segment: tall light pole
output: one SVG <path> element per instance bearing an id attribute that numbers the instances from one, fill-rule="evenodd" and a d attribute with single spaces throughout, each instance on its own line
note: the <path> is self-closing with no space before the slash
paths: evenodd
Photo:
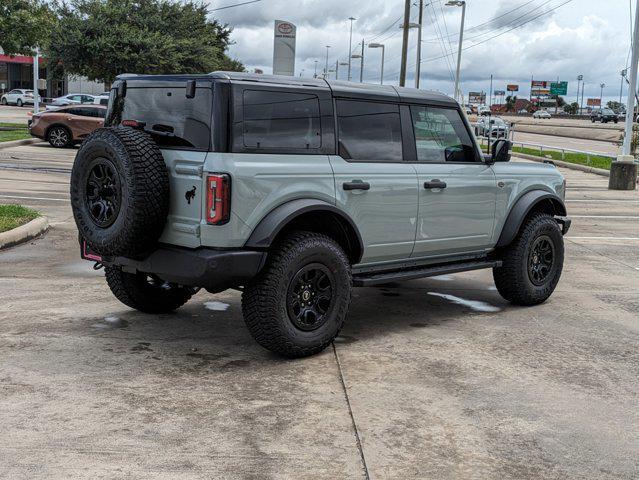
<path id="1" fill-rule="evenodd" d="M 328 77 L 328 64 L 329 50 L 331 47 L 330 45 L 326 45 L 326 53 L 325 72 L 325 79 L 327 75 Z"/>
<path id="2" fill-rule="evenodd" d="M 36 47 L 35 54 L 33 58 L 33 65 L 34 87 L 34 114 L 39 113 L 39 72 L 39 49 L 40 48 Z"/>
<path id="3" fill-rule="evenodd" d="M 460 78 L 461 56 L 462 50 L 463 38 L 465 18 L 465 14 L 466 2 L 462 0 L 451 0 L 446 3 L 446 6 L 462 6 L 462 12 L 460 32 L 458 50 L 457 66 L 456 70 L 455 85 L 455 92 L 454 97 L 457 101 L 458 97 Z"/>
<path id="4" fill-rule="evenodd" d="M 403 24 L 403 34 L 402 47 L 401 58 L 400 73 L 399 86 L 404 87 L 405 85 L 407 69 L 408 37 L 409 37 L 410 12 L 411 6 L 411 0 L 405 0 L 405 4 Z"/>
<path id="5" fill-rule="evenodd" d="M 383 85 L 384 79 L 384 72 L 385 50 L 385 46 L 384 44 L 376 43 L 369 43 L 369 48 L 382 48 L 381 67 L 380 84 Z"/>
<path id="6" fill-rule="evenodd" d="M 423 14 L 424 4 L 423 0 L 420 0 L 419 7 L 419 14 L 418 23 L 419 27 L 418 32 L 417 54 L 416 73 L 415 86 L 418 90 L 420 88 L 421 66 L 421 54 L 422 40 L 423 18 Z"/>
<path id="7" fill-rule="evenodd" d="M 579 106 L 579 102 L 580 82 L 584 81 L 583 80 L 583 75 L 579 75 L 577 76 L 578 84 L 576 102 L 578 106 L 578 110 L 579 110 L 580 110 Z M 582 113 L 579 111 L 576 113 Z"/>
<path id="8" fill-rule="evenodd" d="M 631 147 L 633 141 L 635 113 L 635 96 L 637 85 L 637 70 L 639 63 L 639 0 L 637 0 L 637 4 L 635 10 L 635 15 L 633 37 L 631 44 L 632 48 L 630 71 L 630 81 L 626 109 L 625 129 L 623 146 L 621 155 L 617 157 L 616 161 L 612 162 L 609 180 L 609 189 L 620 190 L 635 190 L 637 181 L 638 165 L 635 160 Z"/>
<path id="9" fill-rule="evenodd" d="M 351 79 L 351 65 L 352 45 L 353 23 L 353 22 L 357 19 L 351 16 L 352 17 L 349 17 L 350 23 L 350 28 L 349 47 L 349 51 L 348 56 L 349 54 L 348 65 L 348 71 L 347 80 L 350 81 Z"/>
<path id="10" fill-rule="evenodd" d="M 600 95 L 600 109 L 603 108 L 603 90 L 605 87 L 606 86 L 605 83 L 601 83 L 600 86 L 601 90 Z"/>
<path id="11" fill-rule="evenodd" d="M 620 106 L 622 104 L 623 86 L 625 78 L 627 75 L 627 69 L 623 69 L 621 72 L 621 84 L 620 91 L 619 102 Z"/>
<path id="12" fill-rule="evenodd" d="M 582 110 L 583 112 L 584 93 L 585 91 L 585 80 L 583 79 L 583 75 L 579 75 L 582 77 L 582 86 L 581 95 L 580 110 L 580 114 Z"/>
<path id="13" fill-rule="evenodd" d="M 314 78 L 317 78 L 317 70 L 318 60 L 314 60 Z"/>

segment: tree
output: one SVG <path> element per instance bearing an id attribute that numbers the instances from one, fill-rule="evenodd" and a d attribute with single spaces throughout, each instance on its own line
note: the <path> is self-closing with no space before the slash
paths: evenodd
<path id="1" fill-rule="evenodd" d="M 508 95 L 506 98 L 506 105 L 505 103 L 506 112 L 514 111 L 517 100 L 517 96 Z"/>
<path id="2" fill-rule="evenodd" d="M 609 108 L 618 113 L 626 108 L 623 104 L 616 101 L 608 101 L 606 105 L 608 109 Z"/>
<path id="3" fill-rule="evenodd" d="M 241 63 L 228 57 L 225 52 L 230 44 L 231 28 L 207 18 L 208 12 L 204 5 L 193 1 L 177 2 L 166 0 L 72 0 L 70 4 L 64 5 L 59 10 L 60 19 L 53 33 L 48 53 L 51 60 L 57 64 L 62 64 L 67 73 L 85 76 L 89 79 L 111 83 L 117 75 L 124 73 L 157 74 L 180 73 L 207 73 L 219 69 L 244 70 Z"/>
<path id="4" fill-rule="evenodd" d="M 567 105 L 564 106 L 564 111 L 569 114 L 577 114 L 579 109 L 579 104 L 576 102 L 572 102 L 571 104 Z"/>
<path id="5" fill-rule="evenodd" d="M 42 0 L 1 0 L 0 5 L 0 47 L 7 54 L 19 54 L 32 55 L 36 47 L 46 47 L 52 29 L 57 19 L 55 15 L 47 3 Z"/>

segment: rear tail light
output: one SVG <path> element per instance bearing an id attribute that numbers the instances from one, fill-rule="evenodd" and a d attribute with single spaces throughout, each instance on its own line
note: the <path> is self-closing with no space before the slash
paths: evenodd
<path id="1" fill-rule="evenodd" d="M 219 225 L 227 223 L 230 217 L 231 190 L 230 181 L 230 176 L 226 174 L 212 174 L 207 176 L 207 182 L 206 193 L 207 197 L 206 208 L 206 220 L 208 224 Z"/>

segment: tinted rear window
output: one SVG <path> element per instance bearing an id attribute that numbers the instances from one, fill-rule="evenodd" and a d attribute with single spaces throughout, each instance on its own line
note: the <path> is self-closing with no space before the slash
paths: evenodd
<path id="1" fill-rule="evenodd" d="M 340 153 L 349 159 L 363 161 L 398 162 L 403 160 L 402 139 L 399 106 L 394 104 L 379 103 L 360 101 L 337 100 L 338 131 L 340 146 Z"/>
<path id="2" fill-rule="evenodd" d="M 321 147 L 321 133 L 319 100 L 317 96 L 309 93 L 245 90 L 243 94 L 243 138 L 245 147 L 287 150 L 299 149 L 317 149 Z"/>
<path id="3" fill-rule="evenodd" d="M 115 95 L 107 116 L 107 125 L 112 126 L 118 125 L 124 120 L 133 120 L 145 123 L 144 130 L 151 134 L 160 147 L 169 148 L 173 147 L 206 151 L 210 149 L 211 139 L 212 92 L 210 88 L 197 87 L 195 98 L 187 98 L 185 94 L 185 85 L 174 88 L 162 88 L 158 87 L 138 88 L 129 86 L 123 99 Z"/>

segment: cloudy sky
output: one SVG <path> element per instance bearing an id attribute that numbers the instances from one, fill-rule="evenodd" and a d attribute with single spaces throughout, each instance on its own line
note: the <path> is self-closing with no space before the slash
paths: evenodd
<path id="1" fill-rule="evenodd" d="M 464 92 L 489 90 L 491 73 L 494 77 L 494 89 L 504 89 L 507 82 L 520 84 L 520 96 L 528 96 L 531 77 L 540 80 L 564 80 L 569 82 L 568 100 L 575 100 L 578 74 L 585 75 L 585 96 L 600 97 L 600 83 L 605 83 L 604 100 L 619 99 L 621 80 L 620 71 L 627 66 L 630 46 L 630 0 L 466 0 L 466 23 L 462 57 L 462 88 Z M 272 72 L 273 20 L 278 19 L 290 21 L 298 26 L 296 73 L 312 77 L 316 59 L 319 71 L 325 67 L 326 45 L 330 45 L 329 62 L 333 69 L 337 58 L 344 63 L 348 58 L 349 32 L 349 16 L 357 17 L 353 27 L 353 50 L 361 48 L 356 43 L 380 42 L 386 44 L 385 83 L 398 84 L 401 47 L 400 19 L 403 15 L 404 0 L 262 0 L 246 5 L 214 11 L 210 14 L 234 28 L 231 55 L 239 59 L 251 70 L 258 67 L 268 73 Z M 462 8 L 445 6 L 446 0 L 425 0 L 423 33 L 421 87 L 452 94 Z M 378 83 L 380 78 L 381 50 L 365 48 L 364 82 Z M 407 86 L 414 86 L 417 35 L 416 30 L 411 30 Z M 216 0 L 208 6 L 213 9 L 241 3 L 248 0 Z M 353 60 L 353 77 L 359 81 L 359 60 Z M 412 6 L 412 21 L 417 21 L 418 7 Z M 346 79 L 346 67 L 340 67 L 340 79 Z"/>

